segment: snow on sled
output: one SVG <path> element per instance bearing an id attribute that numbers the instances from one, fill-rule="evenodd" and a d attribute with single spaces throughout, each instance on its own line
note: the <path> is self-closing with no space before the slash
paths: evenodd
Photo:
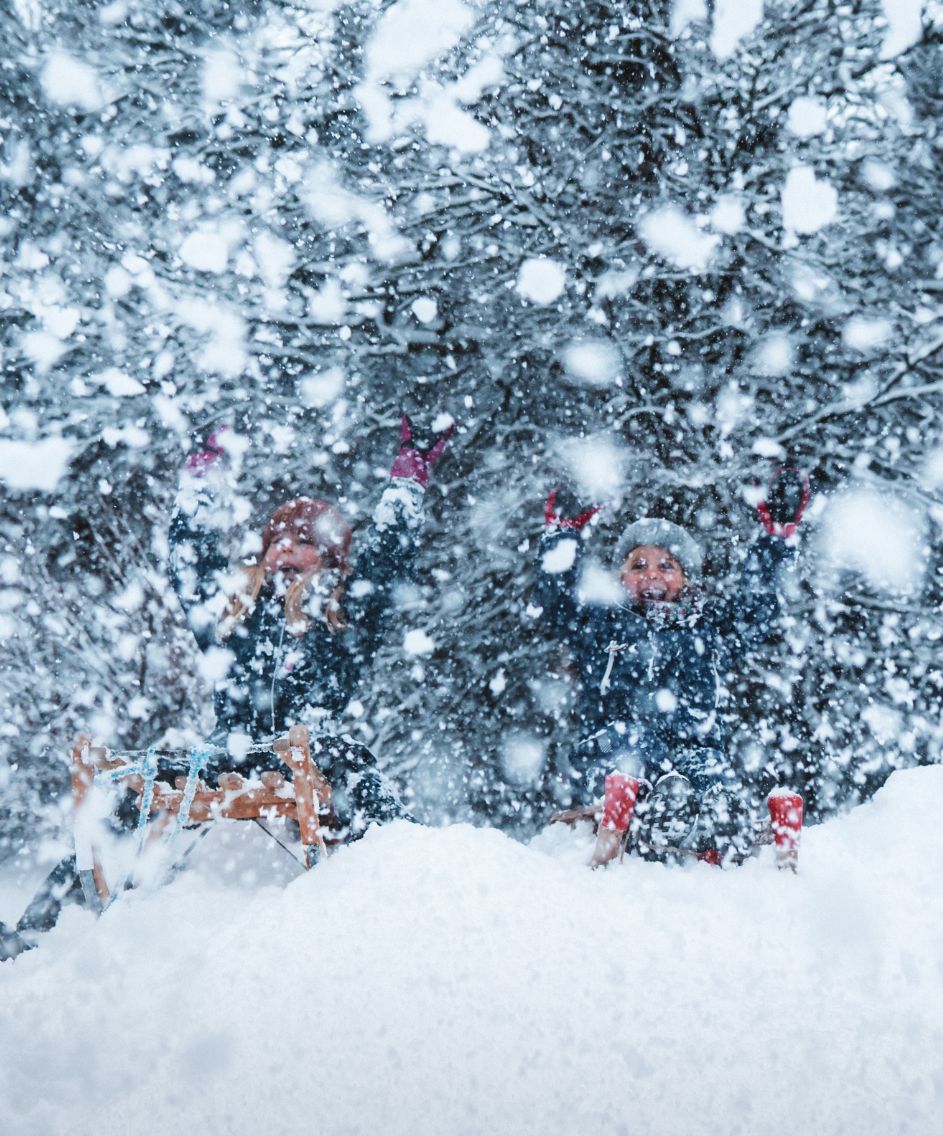
<path id="1" fill-rule="evenodd" d="M 141 753 L 111 753 L 104 747 L 93 745 L 90 734 L 78 734 L 72 750 L 71 768 L 76 866 L 86 903 L 92 911 L 102 912 L 120 892 L 140 881 L 142 864 L 157 850 L 158 878 L 166 877 L 173 869 L 160 854 L 177 834 L 185 831 L 196 836 L 179 863 L 218 820 L 251 820 L 261 824 L 282 817 L 295 824 L 300 835 L 304 868 L 313 868 L 339 839 L 334 816 L 330 783 L 312 759 L 308 729 L 294 724 L 287 735 L 251 748 L 242 760 L 248 775 L 233 771 L 226 751 L 211 747 L 195 747 L 185 755 L 148 750 Z M 124 839 L 114 837 L 114 828 L 124 829 Z"/>
<path id="2" fill-rule="evenodd" d="M 640 849 L 633 840 L 634 828 L 632 822 L 641 787 L 638 779 L 616 772 L 606 776 L 604 800 L 592 806 L 569 810 L 555 815 L 550 822 L 572 825 L 587 821 L 593 823 L 596 839 L 590 865 L 595 869 Z M 716 849 L 699 850 L 681 845 L 666 844 L 657 849 L 657 858 L 673 862 L 688 857 L 715 865 L 741 863 L 764 846 L 774 845 L 776 867 L 796 873 L 798 869 L 798 857 L 803 815 L 803 801 L 801 796 L 787 790 L 774 790 L 767 798 L 769 821 L 755 831 L 752 847 L 746 853 L 724 856 Z"/>

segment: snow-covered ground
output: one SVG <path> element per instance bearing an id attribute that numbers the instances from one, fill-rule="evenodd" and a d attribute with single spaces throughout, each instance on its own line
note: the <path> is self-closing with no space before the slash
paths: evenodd
<path id="1" fill-rule="evenodd" d="M 556 829 L 526 847 L 490 830 L 396 825 L 375 832 L 309 875 L 274 883 L 234 871 L 220 873 L 220 848 L 156 895 L 128 894 L 99 920 L 71 908 L 41 948 L 0 967 L 0 1130 L 19 1136 L 194 1132 L 231 1136 L 331 1132 L 385 1134 L 678 1134 L 938 1136 L 943 1118 L 943 903 L 938 882 L 943 858 L 943 766 L 897 773 L 871 803 L 804 835 L 800 876 L 777 873 L 768 857 L 729 872 L 698 865 L 676 870 L 634 861 L 595 873 L 585 869 L 588 839 Z"/>

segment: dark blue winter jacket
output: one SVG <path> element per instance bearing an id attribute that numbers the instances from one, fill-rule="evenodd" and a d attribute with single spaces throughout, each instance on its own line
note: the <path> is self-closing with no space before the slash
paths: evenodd
<path id="1" fill-rule="evenodd" d="M 220 550 L 217 531 L 206 522 L 213 504 L 207 489 L 179 497 L 170 528 L 171 578 L 198 644 L 204 654 L 218 648 L 232 653 L 224 676 L 217 679 L 214 691 L 216 722 L 214 740 L 235 731 L 259 738 L 282 732 L 297 721 L 317 728 L 346 708 L 382 640 L 398 587 L 411 579 L 421 518 L 422 489 L 398 480 L 385 491 L 353 573 L 348 579 L 341 604 L 347 628 L 333 633 L 320 613 L 315 614 L 307 631 L 297 638 L 287 628 L 283 600 L 265 584 L 254 606 L 221 643 L 216 639 L 222 599 L 234 589 L 229 563 Z M 225 664 L 227 655 L 217 656 Z"/>
<path id="2" fill-rule="evenodd" d="M 571 533 L 560 532 L 543 539 L 540 548 L 540 567 L 534 599 L 543 610 L 542 619 L 569 647 L 580 678 L 579 720 L 583 739 L 607 728 L 612 739 L 624 738 L 626 751 L 637 750 L 642 765 L 667 758 L 684 772 L 685 759 L 696 758 L 697 768 L 703 768 L 706 755 L 725 763 L 725 741 L 718 708 L 722 679 L 743 651 L 769 637 L 782 609 L 779 591 L 782 568 L 793 556 L 790 547 L 778 537 L 760 536 L 750 548 L 736 593 L 725 599 L 705 600 L 693 589 L 674 604 L 635 606 L 626 594 L 625 602 L 594 601 L 580 594 L 584 540 Z M 590 795 L 599 788 L 594 784 L 586 789 Z"/>

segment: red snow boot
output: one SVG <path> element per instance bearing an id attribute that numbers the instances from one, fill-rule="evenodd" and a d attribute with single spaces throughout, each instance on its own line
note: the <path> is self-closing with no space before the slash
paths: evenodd
<path id="1" fill-rule="evenodd" d="M 802 797 L 787 790 L 776 790 L 769 795 L 768 804 L 774 841 L 777 867 L 796 872 L 798 867 L 798 854 L 803 815 L 803 802 Z"/>
<path id="2" fill-rule="evenodd" d="M 614 772 L 606 776 L 603 816 L 598 829 L 591 865 L 595 867 L 608 863 L 623 851 L 639 789 L 639 781 L 622 773 Z"/>

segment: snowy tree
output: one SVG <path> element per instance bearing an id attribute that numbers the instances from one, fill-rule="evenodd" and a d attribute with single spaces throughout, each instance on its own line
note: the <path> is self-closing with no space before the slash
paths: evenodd
<path id="1" fill-rule="evenodd" d="M 700 532 L 718 588 L 730 586 L 752 526 L 752 480 L 785 461 L 810 469 L 818 495 L 784 639 L 731 677 L 730 725 L 757 783 L 798 780 L 820 812 L 870 789 L 893 764 L 935 758 L 938 736 L 938 411 L 941 356 L 938 83 L 941 35 L 929 21 L 919 42 L 894 42 L 879 0 L 769 2 L 753 29 L 730 23 L 730 4 L 497 2 L 296 4 L 19 3 L 0 6 L 6 54 L 0 66 L 3 400 L 0 428 L 3 672 L 3 812 L 12 834 L 63 781 L 62 749 L 81 723 L 116 747 L 205 733 L 207 691 L 165 574 L 166 530 L 180 462 L 194 435 L 225 420 L 242 440 L 233 559 L 279 501 L 301 491 L 332 497 L 359 524 L 383 485 L 402 408 L 429 427 L 445 411 L 462 427 L 430 493 L 420 590 L 378 659 L 349 720 L 430 818 L 475 812 L 525 830 L 546 818 L 572 738 L 568 662 L 527 609 L 543 496 L 558 481 L 605 506 L 593 548 L 603 564 L 623 523 L 642 512 L 668 516 Z M 884 531 L 883 503 L 924 523 L 885 530 L 928 567 L 918 584 L 883 578 L 847 551 L 847 521 Z M 403 649 L 406 631 L 424 631 L 422 654 Z M 877 508 L 843 513 L 846 491 Z"/>

